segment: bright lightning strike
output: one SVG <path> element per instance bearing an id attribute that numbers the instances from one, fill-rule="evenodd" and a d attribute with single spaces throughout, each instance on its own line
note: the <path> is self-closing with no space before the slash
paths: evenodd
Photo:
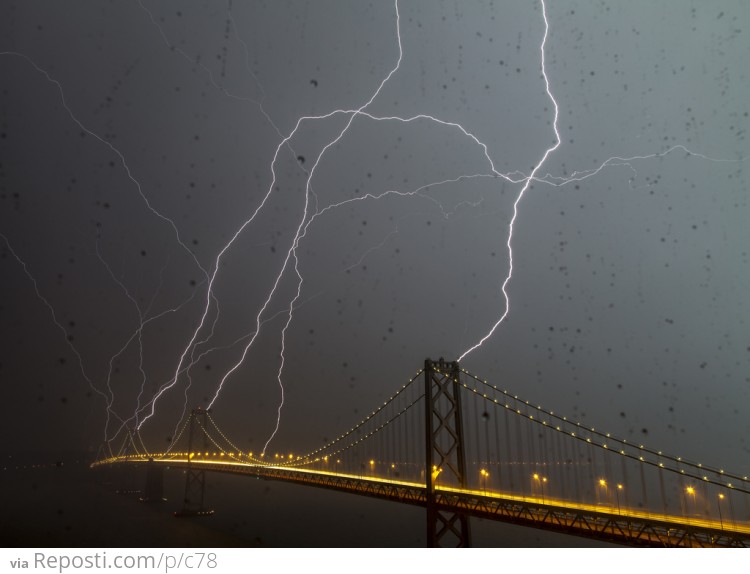
<path id="1" fill-rule="evenodd" d="M 273 287 L 256 318 L 256 334 L 247 345 L 240 360 L 225 374 L 220 383 L 215 395 L 209 405 L 209 409 L 217 399 L 226 379 L 241 365 L 260 330 L 260 319 L 273 296 L 278 285 L 286 270 L 291 256 L 295 259 L 294 268 L 299 281 L 296 295 L 289 306 L 289 314 L 287 322 L 282 331 L 281 362 L 278 373 L 277 378 L 281 393 L 281 399 L 277 412 L 277 421 L 274 430 L 264 446 L 263 453 L 278 430 L 280 423 L 281 412 L 284 402 L 284 389 L 281 377 L 285 361 L 285 335 L 293 316 L 293 308 L 301 293 L 302 277 L 299 272 L 296 252 L 307 217 L 311 190 L 311 181 L 318 166 L 325 153 L 341 139 L 349 129 L 355 118 L 375 100 L 385 85 L 400 67 L 403 57 L 403 50 L 400 32 L 400 17 L 397 0 L 394 3 L 396 22 L 396 34 L 398 42 L 398 58 L 396 64 L 382 81 L 368 100 L 350 116 L 348 121 L 340 133 L 321 150 L 307 178 L 305 194 L 305 204 L 302 219 L 298 227 L 291 247 L 288 252 L 281 270 L 277 277 Z M 339 109 L 336 113 L 341 113 Z"/>
<path id="2" fill-rule="evenodd" d="M 123 153 L 109 141 L 88 128 L 78 119 L 69 106 L 61 83 L 40 67 L 29 57 L 20 53 L 10 51 L 0 52 L 0 56 L 12 56 L 24 59 L 58 89 L 63 107 L 71 119 L 82 131 L 91 136 L 106 146 L 117 156 L 129 179 L 135 185 L 139 195 L 145 204 L 148 210 L 171 227 L 179 244 L 190 256 L 196 265 L 206 275 L 205 271 L 190 248 L 183 242 L 178 229 L 174 221 L 154 208 L 151 202 L 144 192 L 141 184 L 135 177 Z"/>
<path id="3" fill-rule="evenodd" d="M 67 331 L 57 319 L 57 314 L 47 298 L 43 296 L 39 289 L 38 283 L 35 278 L 31 273 L 26 263 L 13 248 L 8 239 L 2 232 L 0 236 L 5 243 L 9 252 L 17 261 L 32 284 L 36 295 L 49 311 L 53 322 L 63 335 L 68 346 L 76 357 L 81 374 L 93 392 L 97 393 L 104 399 L 108 406 L 107 411 L 107 424 L 109 424 L 109 417 L 112 412 L 109 408 L 109 396 L 104 392 L 95 386 L 88 374 L 84 366 L 83 360 L 79 352 L 71 340 Z"/>
<path id="4" fill-rule="evenodd" d="M 207 278 L 207 273 L 192 251 L 183 241 L 176 225 L 172 219 L 164 215 L 154 207 L 144 192 L 141 184 L 134 175 L 123 153 L 109 141 L 88 128 L 74 113 L 68 104 L 62 84 L 27 55 L 11 51 L 2 51 L 0 55 L 21 58 L 27 62 L 49 82 L 55 85 L 59 93 L 61 103 L 71 120 L 79 127 L 81 131 L 91 136 L 108 148 L 117 156 L 129 179 L 135 186 L 139 195 L 149 211 L 172 228 L 177 242 L 190 257 Z M 107 430 L 110 420 L 110 415 L 114 414 L 111 408 L 114 398 L 95 388 L 83 366 L 83 361 L 79 352 L 68 342 L 78 359 L 82 374 L 87 383 L 99 394 L 103 396 L 107 402 L 105 432 L 105 442 L 107 439 Z M 11 252 L 23 267 L 26 273 L 32 281 L 37 295 L 51 311 L 54 321 L 58 327 L 62 328 L 57 321 L 53 309 L 49 303 L 41 294 L 33 277 L 29 272 L 26 265 L 11 248 L 7 238 L 3 236 Z M 111 389 L 108 381 L 107 386 L 111 393 Z"/>
<path id="5" fill-rule="evenodd" d="M 554 145 L 546 149 L 541 159 L 534 168 L 525 182 L 513 204 L 513 214 L 510 221 L 508 231 L 507 246 L 509 258 L 509 268 L 501 288 L 505 302 L 505 310 L 486 335 L 475 344 L 463 352 L 457 360 L 460 361 L 469 354 L 484 344 L 494 333 L 499 326 L 505 319 L 510 311 L 510 299 L 506 288 L 512 277 L 513 271 L 513 254 L 512 243 L 514 227 L 518 215 L 520 202 L 529 188 L 536 174 L 546 161 L 550 154 L 556 150 L 560 145 L 561 140 L 557 125 L 559 113 L 559 107 L 551 91 L 549 79 L 547 75 L 545 63 L 545 47 L 549 31 L 549 23 L 547 18 L 545 1 L 541 0 L 542 14 L 544 20 L 545 30 L 540 47 L 541 63 L 541 71 L 544 79 L 546 92 L 553 104 L 554 110 L 553 128 L 555 136 L 555 141 Z"/>
<path id="6" fill-rule="evenodd" d="M 170 40 L 152 12 L 139 0 L 138 5 L 145 12 L 167 46 L 208 75 L 209 82 L 226 97 L 255 104 L 280 138 L 270 165 L 271 182 L 260 202 L 216 255 L 209 269 L 205 270 L 192 252 L 183 242 L 174 222 L 154 209 L 139 183 L 132 174 L 123 154 L 109 142 L 84 126 L 71 111 L 60 83 L 26 56 L 15 52 L 0 52 L 1 55 L 23 58 L 58 88 L 65 110 L 76 125 L 115 153 L 150 211 L 171 226 L 177 241 L 191 256 L 195 264 L 204 272 L 205 298 L 200 315 L 180 354 L 171 377 L 164 381 L 147 403 L 142 401 L 146 379 L 143 363 L 143 330 L 150 322 L 178 309 L 188 302 L 149 318 L 149 308 L 142 310 L 123 282 L 117 278 L 102 257 L 97 244 L 97 255 L 136 309 L 139 325 L 122 347 L 111 359 L 106 381 L 106 392 L 95 388 L 84 369 L 81 357 L 72 346 L 85 380 L 107 402 L 107 421 L 105 427 L 105 440 L 113 442 L 133 421 L 137 430 L 156 413 L 156 406 L 162 396 L 186 379 L 183 409 L 179 422 L 184 420 L 192 383 L 191 370 L 206 354 L 243 344 L 240 356 L 221 378 L 207 407 L 215 404 L 230 377 L 243 365 L 263 326 L 277 317 L 286 316 L 281 333 L 281 349 L 276 381 L 281 395 L 274 428 L 263 448 L 264 453 L 279 430 L 285 397 L 283 374 L 287 362 L 288 332 L 303 292 L 304 279 L 300 269 L 299 249 L 313 223 L 326 214 L 359 201 L 377 201 L 387 198 L 420 198 L 434 203 L 446 218 L 450 215 L 442 204 L 428 194 L 425 189 L 477 178 L 501 179 L 519 187 L 512 206 L 512 215 L 507 227 L 506 247 L 509 259 L 508 270 L 501 284 L 504 306 L 501 314 L 484 336 L 460 354 L 457 359 L 462 360 L 489 340 L 509 315 L 511 308 L 508 290 L 516 264 L 513 248 L 514 234 L 524 198 L 535 182 L 557 187 L 594 177 L 606 169 L 619 166 L 628 168 L 637 176 L 634 164 L 680 151 L 688 155 L 714 162 L 745 161 L 719 159 L 692 152 L 682 145 L 675 145 L 663 152 L 627 157 L 611 157 L 594 169 L 575 171 L 569 176 L 562 177 L 542 172 L 548 159 L 562 144 L 558 124 L 559 107 L 547 76 L 545 54 L 550 28 L 545 0 L 540 0 L 545 30 L 539 46 L 541 71 L 547 96 L 554 107 L 553 127 L 555 144 L 545 149 L 529 174 L 518 171 L 502 173 L 496 169 L 488 146 L 462 125 L 425 114 L 408 117 L 374 115 L 367 110 L 393 76 L 399 71 L 403 57 L 398 0 L 394 0 L 398 59 L 371 95 L 360 107 L 334 110 L 323 114 L 299 117 L 288 135 L 283 135 L 263 106 L 264 89 L 249 66 L 249 49 L 239 36 L 229 5 L 227 12 L 235 35 L 244 48 L 246 67 L 263 97 L 256 99 L 233 93 L 217 82 L 210 68 L 191 56 Z M 459 175 L 409 190 L 388 189 L 321 206 L 311 184 L 317 170 L 332 147 L 340 143 L 358 117 L 363 121 L 412 123 L 427 122 L 439 125 L 470 141 L 488 162 L 485 172 Z M 208 347 L 215 334 L 220 313 L 215 288 L 223 258 L 244 231 L 257 219 L 273 195 L 277 179 L 277 161 L 284 147 L 295 155 L 292 144 L 303 128 L 314 122 L 324 122 L 339 116 L 347 116 L 344 128 L 320 150 L 310 170 L 299 167 L 306 175 L 303 212 L 283 263 L 255 317 L 255 329 L 223 347 Z M 113 361 L 137 339 L 140 353 L 141 390 L 132 416 L 125 421 L 113 412 L 115 397 L 110 383 Z M 269 306 L 286 276 L 292 274 L 297 285 L 294 294 L 281 311 L 268 318 Z M 0 234 L 34 285 L 37 295 L 49 309 L 57 326 L 65 332 L 48 302 L 41 294 L 35 281 L 4 235 Z M 390 232 L 378 245 L 368 249 L 354 266 L 359 265 L 368 254 L 386 244 L 398 230 Z M 110 415 L 114 415 L 122 424 L 110 435 Z M 123 445 L 136 448 L 134 436 L 129 432 Z M 478 205 L 470 202 L 463 202 L 456 205 Z"/>

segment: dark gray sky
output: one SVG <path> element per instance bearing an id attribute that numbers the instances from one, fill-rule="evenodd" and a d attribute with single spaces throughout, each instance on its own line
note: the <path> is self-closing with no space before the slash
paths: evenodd
<path id="1" fill-rule="evenodd" d="M 23 261 L 66 332 L 62 333 L 5 241 L 0 241 L 0 376 L 6 410 L 2 425 L 17 438 L 10 450 L 96 449 L 104 434 L 105 404 L 85 380 L 66 336 L 78 351 L 93 387 L 105 390 L 110 361 L 139 327 L 139 309 L 146 319 L 177 308 L 146 325 L 142 337 L 146 400 L 171 376 L 200 318 L 206 295 L 205 276 L 172 229 L 204 269 L 212 270 L 217 254 L 260 204 L 271 183 L 271 163 L 278 145 L 300 118 L 363 106 L 398 61 L 393 2 L 143 2 L 5 2 L 0 14 L 0 231 Z M 548 3 L 547 75 L 558 106 L 561 144 L 538 173 L 563 178 L 599 167 L 610 157 L 650 156 L 565 185 L 536 182 L 524 197 L 515 226 L 511 313 L 492 338 L 462 361 L 464 367 L 535 402 L 609 431 L 688 458 L 748 471 L 750 383 L 748 180 L 750 79 L 747 72 L 749 6 L 738 2 L 564 2 Z M 422 190 L 416 195 L 355 202 L 316 217 L 298 249 L 303 291 L 286 339 L 286 404 L 273 450 L 307 450 L 348 428 L 403 383 L 427 356 L 455 358 L 485 335 L 504 309 L 500 286 L 508 270 L 507 229 L 520 185 L 484 176 L 437 186 L 436 182 L 491 172 L 481 147 L 457 129 L 424 120 L 407 123 L 356 118 L 344 137 L 324 154 L 312 180 L 313 210 L 363 195 Z M 367 111 L 377 116 L 429 115 L 461 125 L 484 143 L 498 171 L 528 173 L 554 141 L 553 108 L 541 75 L 539 47 L 545 30 L 540 3 L 400 1 L 403 62 Z M 256 315 L 274 283 L 303 214 L 306 174 L 322 149 L 347 123 L 342 115 L 304 123 L 275 163 L 276 183 L 267 203 L 224 256 L 214 287 L 221 311 L 210 341 L 198 348 L 223 347 L 194 364 L 188 405 L 205 404 L 245 346 L 231 343 L 254 330 Z M 214 406 L 217 419 L 241 448 L 259 449 L 273 430 L 279 395 L 276 379 L 285 314 L 269 321 Z M 137 338 L 112 364 L 113 409 L 126 418 L 133 413 L 142 382 Z M 165 444 L 183 408 L 186 376 L 157 405 L 156 416 L 142 428 L 154 444 Z M 288 269 L 264 317 L 284 311 L 296 291 L 296 276 Z"/>

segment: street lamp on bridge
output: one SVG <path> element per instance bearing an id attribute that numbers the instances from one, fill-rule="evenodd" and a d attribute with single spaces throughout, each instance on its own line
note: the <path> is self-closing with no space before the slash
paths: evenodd
<path id="1" fill-rule="evenodd" d="M 693 500 L 693 508 L 696 509 L 695 488 L 691 486 L 688 486 L 685 490 L 686 494 L 691 496 Z M 687 497 L 686 498 L 686 513 L 689 519 L 690 513 L 690 509 Z"/>
<path id="2" fill-rule="evenodd" d="M 437 467 L 437 465 L 433 465 L 433 467 L 431 475 L 432 482 L 435 488 L 436 486 L 437 488 L 437 481 L 439 476 L 442 471 L 442 467 Z"/>
<path id="3" fill-rule="evenodd" d="M 489 477 L 489 473 L 486 469 L 481 469 L 480 471 L 480 475 L 483 485 L 483 489 L 485 493 L 486 496 L 487 493 L 487 478 Z"/>
<path id="4" fill-rule="evenodd" d="M 541 496 L 542 502 L 544 505 L 545 501 L 544 486 L 547 482 L 547 478 L 545 477 L 540 476 L 538 473 L 534 473 L 532 476 L 535 482 L 539 484 L 541 491 Z"/>
<path id="5" fill-rule="evenodd" d="M 604 494 L 603 499 L 605 505 L 607 503 L 608 493 L 608 484 L 606 480 L 607 479 L 600 478 L 598 481 L 598 486 L 602 488 L 604 490 Z M 599 500 L 598 491 L 597 492 L 597 500 Z"/>

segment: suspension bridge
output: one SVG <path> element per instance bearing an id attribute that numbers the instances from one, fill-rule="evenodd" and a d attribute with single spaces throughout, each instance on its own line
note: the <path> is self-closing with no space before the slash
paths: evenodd
<path id="1" fill-rule="evenodd" d="M 182 515 L 210 514 L 205 498 L 206 472 L 230 473 L 333 490 L 425 507 L 428 546 L 471 546 L 471 516 L 631 546 L 662 547 L 750 547 L 750 479 L 742 474 L 693 462 L 586 426 L 518 397 L 461 368 L 457 362 L 425 360 L 424 368 L 353 428 L 304 456 L 246 452 L 235 446 L 218 425 L 209 410 L 194 409 L 166 452 L 150 452 L 136 429 L 127 433 L 119 450 L 108 449 L 91 467 L 128 463 L 148 463 L 147 492 L 158 493 L 164 466 L 184 469 L 186 478 Z"/>

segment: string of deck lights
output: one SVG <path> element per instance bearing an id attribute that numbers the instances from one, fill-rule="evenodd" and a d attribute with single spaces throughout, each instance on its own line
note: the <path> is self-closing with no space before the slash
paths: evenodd
<path id="1" fill-rule="evenodd" d="M 320 461 L 320 458 L 312 459 L 314 455 L 328 449 L 342 439 L 356 431 L 355 428 L 329 444 L 305 456 L 299 456 L 292 460 L 293 455 L 289 455 L 291 460 L 280 463 L 275 463 L 265 460 L 261 460 L 253 456 L 252 451 L 245 456 L 260 465 L 271 466 L 301 466 Z M 227 456 L 239 462 L 245 462 L 242 458 L 243 454 L 241 450 L 231 442 L 209 414 L 208 419 L 220 435 L 235 451 L 230 451 L 224 448 L 208 431 L 199 420 L 195 421 L 206 436 L 220 452 L 220 456 Z M 328 454 L 325 458 L 339 454 L 367 440 L 402 416 L 423 399 L 424 395 L 420 395 L 412 401 L 403 409 L 399 411 L 393 416 L 364 436 L 338 450 Z M 409 385 L 404 385 L 400 391 L 395 394 L 379 408 L 366 418 L 357 428 L 368 421 L 394 399 Z M 136 455 L 127 455 L 127 458 L 142 458 L 146 456 L 138 452 Z M 188 421 L 186 421 L 181 432 L 186 428 Z M 178 456 L 186 453 L 173 453 Z M 170 453 L 168 451 L 159 456 Z M 114 458 L 123 458 L 121 455 Z"/>

